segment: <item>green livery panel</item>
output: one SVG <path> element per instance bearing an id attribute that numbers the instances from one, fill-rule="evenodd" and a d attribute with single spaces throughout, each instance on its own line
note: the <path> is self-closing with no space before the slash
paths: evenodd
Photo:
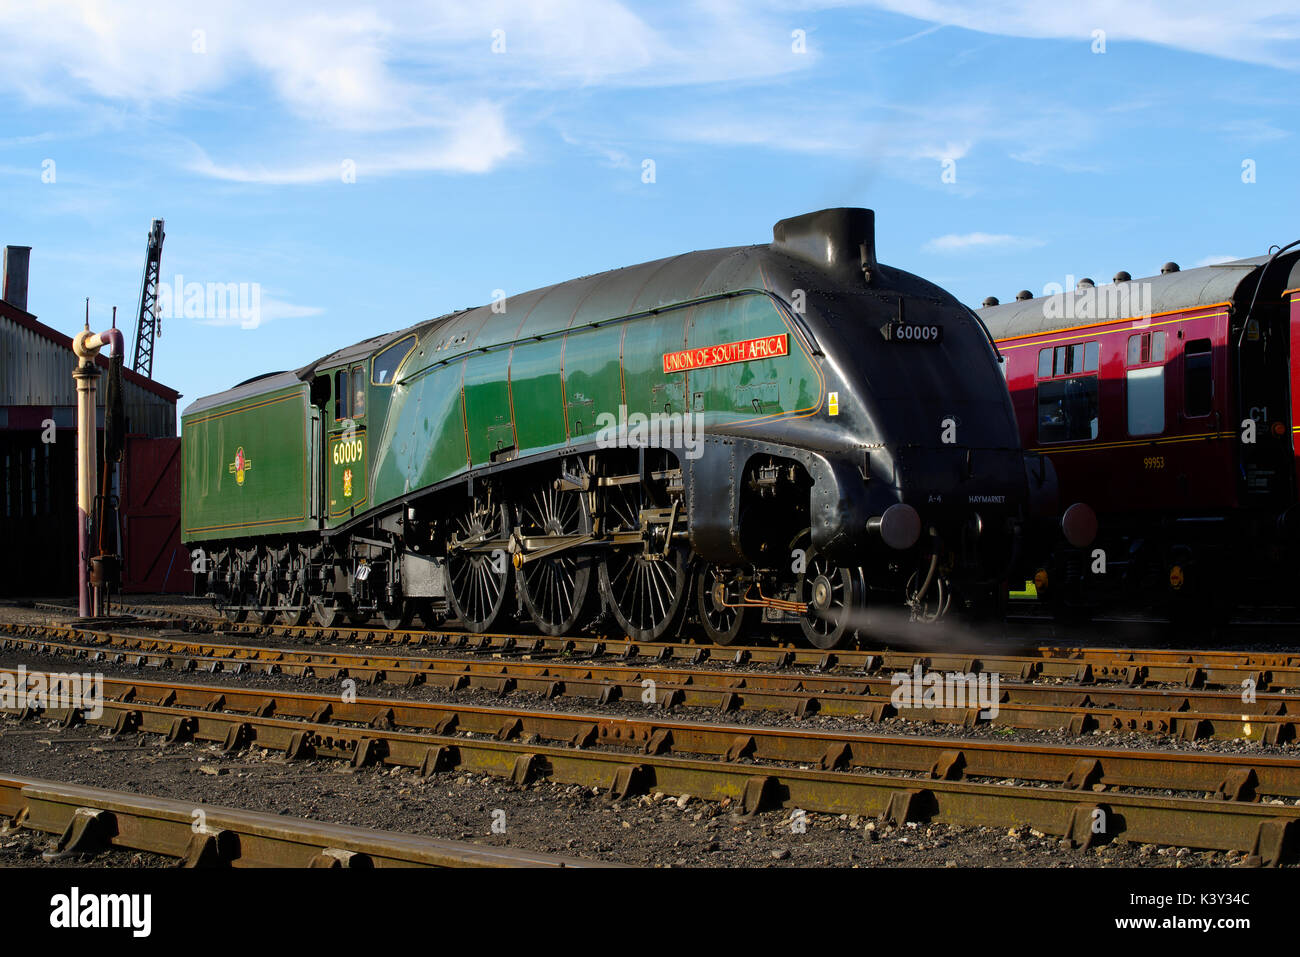
<path id="1" fill-rule="evenodd" d="M 311 512 L 310 453 L 308 387 L 304 384 L 205 409 L 182 418 L 182 511 L 183 539 L 197 541 L 305 531 L 316 527 Z"/>
<path id="2" fill-rule="evenodd" d="M 330 465 L 330 478 L 328 486 L 329 517 L 332 522 L 351 517 L 369 507 L 367 471 L 367 436 L 365 427 L 330 432 L 326 450 Z"/>
<path id="3" fill-rule="evenodd" d="M 465 316 L 428 331 L 388 398 L 388 418 L 383 441 L 375 445 L 374 504 L 379 504 L 491 463 L 495 454 L 514 449 L 520 457 L 594 441 L 605 416 L 618 417 L 621 405 L 630 414 L 696 412 L 703 427 L 735 427 L 781 415 L 805 415 L 818 408 L 824 394 L 821 371 L 804 350 L 791 324 L 767 294 L 752 291 L 627 317 L 603 317 L 580 324 L 561 323 L 575 308 L 572 293 L 561 302 L 549 330 L 543 314 L 549 302 L 534 303 L 525 322 L 502 333 L 514 320 L 493 314 L 476 329 Z M 714 347 L 766 339 L 777 343 L 773 354 L 742 360 L 708 351 Z M 695 350 L 709 354 L 702 367 L 665 370 L 666 358 Z"/>
<path id="4" fill-rule="evenodd" d="M 480 307 L 344 350 L 296 373 L 281 373 L 199 401 L 183 418 L 184 479 L 183 523 L 186 542 L 268 536 L 339 527 L 397 499 L 506 459 L 521 458 L 595 442 L 603 426 L 626 414 L 694 414 L 703 429 L 735 430 L 782 417 L 804 417 L 818 410 L 826 396 L 822 368 L 809 354 L 795 318 L 765 290 L 765 279 L 751 266 L 704 285 L 715 262 L 710 254 L 693 254 L 693 261 L 681 257 L 522 294 L 501 308 Z"/>

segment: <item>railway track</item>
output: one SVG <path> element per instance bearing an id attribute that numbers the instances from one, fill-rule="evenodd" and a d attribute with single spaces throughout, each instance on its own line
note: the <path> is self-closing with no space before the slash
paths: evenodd
<path id="1" fill-rule="evenodd" d="M 1037 676 L 1075 680 L 1146 680 L 1159 683 L 1239 687 L 1245 678 L 1264 679 L 1273 690 L 1300 690 L 1300 652 L 1110 647 L 1022 643 L 1018 654 L 999 654 L 987 645 L 982 650 L 939 652 L 881 648 L 826 651 L 806 646 L 769 645 L 721 646 L 706 642 L 640 642 L 620 636 L 546 636 L 534 634 L 473 634 L 463 631 L 306 625 L 230 621 L 214 617 L 164 615 L 146 606 L 131 606 L 134 612 L 188 630 L 293 641 L 434 647 L 493 654 L 642 658 L 664 661 L 752 663 L 781 668 L 795 667 L 906 670 L 916 663 L 935 670 L 987 671 L 1024 678 Z M 36 603 L 36 607 L 75 613 L 74 607 L 53 603 Z"/>
<path id="2" fill-rule="evenodd" d="M 293 758 L 337 758 L 359 767 L 375 763 L 414 769 L 424 776 L 452 770 L 497 775 L 523 785 L 541 777 L 560 784 L 597 787 L 620 799 L 653 790 L 719 800 L 730 797 L 748 814 L 772 807 L 884 816 L 896 823 L 926 819 L 961 825 L 1028 825 L 1082 847 L 1113 839 L 1255 853 L 1268 865 L 1290 860 L 1300 831 L 1300 761 L 1278 757 L 1121 750 L 854 734 L 443 704 L 378 698 L 355 699 L 236 686 L 105 679 L 103 711 L 89 722 L 119 734 L 158 734 L 173 742 L 187 740 L 215 743 L 232 754 L 252 745 Z M 42 715 L 72 725 L 82 719 L 81 711 L 55 708 Z M 28 673 L 27 681 L 50 681 L 54 676 Z M 10 708 L 7 714 L 31 718 L 37 713 Z M 12 682 L 20 679 L 16 670 L 0 669 Z M 1173 796 L 1151 790 L 1184 792 Z"/>
<path id="3" fill-rule="evenodd" d="M 144 851 L 177 859 L 187 866 L 282 867 L 543 867 L 610 866 L 561 856 L 428 838 L 418 835 L 328 823 L 5 774 L 0 774 L 0 815 L 11 819 L 11 826 L 56 835 L 54 853 L 95 853 L 110 848 Z"/>
<path id="4" fill-rule="evenodd" d="M 1022 654 L 1000 654 L 989 650 L 944 652 L 881 649 L 824 651 L 810 647 L 734 646 L 635 641 L 622 637 L 560 637 L 432 631 L 393 631 L 383 629 L 220 623 L 213 630 L 219 634 L 345 643 L 388 644 L 467 650 L 479 653 L 644 658 L 662 661 L 753 663 L 780 668 L 796 667 L 907 670 L 919 663 L 925 669 L 969 673 L 981 670 L 1018 678 L 1047 677 L 1075 680 L 1100 679 L 1240 687 L 1242 680 L 1265 681 L 1270 689 L 1300 690 L 1300 654 L 1155 649 L 1087 648 L 1035 645 Z"/>
<path id="5" fill-rule="evenodd" d="M 1209 738 L 1250 740 L 1283 745 L 1300 739 L 1300 701 L 1294 696 L 1264 692 L 1244 702 L 1241 695 L 1196 689 L 1010 683 L 1000 685 L 996 713 L 973 706 L 938 708 L 895 704 L 889 675 L 789 675 L 773 673 L 522 661 L 470 661 L 444 657 L 354 654 L 213 643 L 194 639 L 128 635 L 62 627 L 0 625 L 0 647 L 95 660 L 110 660 L 128 666 L 189 671 L 284 674 L 330 680 L 344 678 L 407 687 L 424 683 L 448 691 L 476 689 L 504 696 L 513 692 L 583 699 L 604 705 L 618 699 L 669 708 L 678 706 L 726 713 L 735 710 L 777 711 L 796 715 L 865 716 L 877 721 L 890 717 L 967 726 L 986 724 L 1002 727 L 1061 730 L 1078 735 L 1093 731 L 1131 731 L 1174 735 L 1187 740 Z"/>

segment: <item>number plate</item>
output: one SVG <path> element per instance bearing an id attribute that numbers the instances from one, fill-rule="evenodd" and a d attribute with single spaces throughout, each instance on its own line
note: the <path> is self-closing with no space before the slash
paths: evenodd
<path id="1" fill-rule="evenodd" d="M 894 321 L 887 324 L 881 331 L 886 341 L 897 342 L 938 343 L 942 338 L 942 326 L 934 323 L 911 323 Z"/>

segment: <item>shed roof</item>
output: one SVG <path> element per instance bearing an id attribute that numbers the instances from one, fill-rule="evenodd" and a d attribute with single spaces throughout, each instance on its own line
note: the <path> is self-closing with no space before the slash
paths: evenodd
<path id="1" fill-rule="evenodd" d="M 0 320 L 9 321 L 38 335 L 69 351 L 72 357 L 72 338 L 37 320 L 34 315 L 19 309 L 6 301 L 0 300 Z M 181 393 L 144 376 L 124 366 L 122 372 L 124 381 L 151 392 L 168 401 L 174 403 L 181 397 Z M 102 353 L 96 357 L 96 364 L 105 369 L 109 368 L 111 361 Z"/>

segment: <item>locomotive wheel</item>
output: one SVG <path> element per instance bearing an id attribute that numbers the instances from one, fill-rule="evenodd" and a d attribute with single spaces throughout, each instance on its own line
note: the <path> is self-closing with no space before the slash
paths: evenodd
<path id="1" fill-rule="evenodd" d="M 946 576 L 935 573 L 925 596 L 918 596 L 917 591 L 924 582 L 927 576 L 926 572 L 918 569 L 910 576 L 905 588 L 905 597 L 912 609 L 914 620 L 926 624 L 934 623 L 946 615 L 951 603 L 951 586 Z"/>
<path id="2" fill-rule="evenodd" d="M 242 563 L 238 552 L 232 548 L 225 553 L 219 567 L 225 592 L 218 604 L 218 609 L 227 620 L 233 623 L 242 623 L 248 618 L 246 595 L 243 586 L 243 573 Z"/>
<path id="3" fill-rule="evenodd" d="M 222 615 L 231 623 L 241 623 L 247 620 L 248 612 L 247 608 L 238 607 L 233 604 L 223 604 L 221 608 Z"/>
<path id="4" fill-rule="evenodd" d="M 800 616 L 800 626 L 805 638 L 818 649 L 831 649 L 840 645 L 855 629 L 854 618 L 860 614 L 864 606 L 865 589 L 857 569 L 841 566 L 820 554 L 812 547 L 805 554 L 805 571 L 799 576 L 798 589 L 800 600 L 809 604 L 809 613 Z"/>
<path id="5" fill-rule="evenodd" d="M 257 585 L 256 596 L 257 611 L 253 614 L 258 624 L 269 625 L 275 621 L 280 600 L 276 586 L 278 566 L 280 559 L 274 550 L 268 549 L 257 557 L 256 564 L 261 582 Z"/>
<path id="6" fill-rule="evenodd" d="M 728 607 L 727 587 L 735 580 L 734 572 L 730 573 L 711 563 L 703 566 L 696 576 L 696 606 L 700 622 L 709 638 L 715 643 L 721 645 L 732 645 L 744 634 L 753 615 L 754 609 L 746 607 Z"/>
<path id="7" fill-rule="evenodd" d="M 600 564 L 600 583 L 605 602 L 629 638 L 638 641 L 655 641 L 664 635 L 673 624 L 682 606 L 686 588 L 685 560 L 681 549 L 672 547 L 666 557 L 648 558 L 640 550 L 622 549 L 611 552 Z"/>
<path id="8" fill-rule="evenodd" d="M 453 609 L 465 628 L 476 634 L 490 631 L 506 618 L 509 611 L 507 597 L 511 583 L 513 568 L 504 550 L 489 552 L 449 549 L 447 562 L 450 582 L 449 597 Z M 476 540 L 489 541 L 504 538 L 509 528 L 509 519 L 505 506 L 491 506 L 477 500 L 452 522 L 454 541 Z"/>
<path id="9" fill-rule="evenodd" d="M 447 613 L 436 610 L 431 599 L 423 599 L 418 602 L 417 608 L 420 619 L 425 628 L 431 630 L 437 630 L 443 628 L 447 622 Z"/>
<path id="10" fill-rule="evenodd" d="M 544 634 L 555 636 L 567 634 L 586 620 L 594 610 L 593 563 L 590 554 L 569 550 L 522 564 L 516 576 L 521 601 L 536 628 Z M 585 535 L 591 532 L 591 517 L 583 495 L 545 487 L 532 493 L 528 500 L 518 508 L 518 525 L 521 536 L 564 535 Z"/>
<path id="11" fill-rule="evenodd" d="M 602 600 L 630 639 L 640 641 L 656 641 L 673 626 L 684 603 L 687 586 L 686 562 L 682 550 L 674 545 L 664 550 L 664 542 L 656 537 L 643 544 L 615 548 L 606 552 L 599 564 L 599 577 Z M 666 495 L 657 502 L 645 483 L 611 485 L 604 494 L 601 532 L 607 533 L 640 531 L 642 510 L 663 506 Z M 667 464 L 661 461 L 646 465 L 652 467 Z"/>
<path id="12" fill-rule="evenodd" d="M 380 620 L 384 627 L 390 630 L 406 630 L 410 628 L 414 619 L 417 609 L 415 600 L 405 599 L 400 601 L 396 607 L 382 606 L 379 615 Z"/>
<path id="13" fill-rule="evenodd" d="M 305 557 L 299 550 L 290 548 L 282 566 L 285 586 L 279 594 L 278 614 L 281 623 L 288 626 L 300 626 L 306 624 L 311 612 L 305 587 Z"/>
<path id="14" fill-rule="evenodd" d="M 319 626 L 325 628 L 331 628 L 342 622 L 343 610 L 335 600 L 329 597 L 317 596 L 312 599 L 310 612 L 312 620 Z"/>

